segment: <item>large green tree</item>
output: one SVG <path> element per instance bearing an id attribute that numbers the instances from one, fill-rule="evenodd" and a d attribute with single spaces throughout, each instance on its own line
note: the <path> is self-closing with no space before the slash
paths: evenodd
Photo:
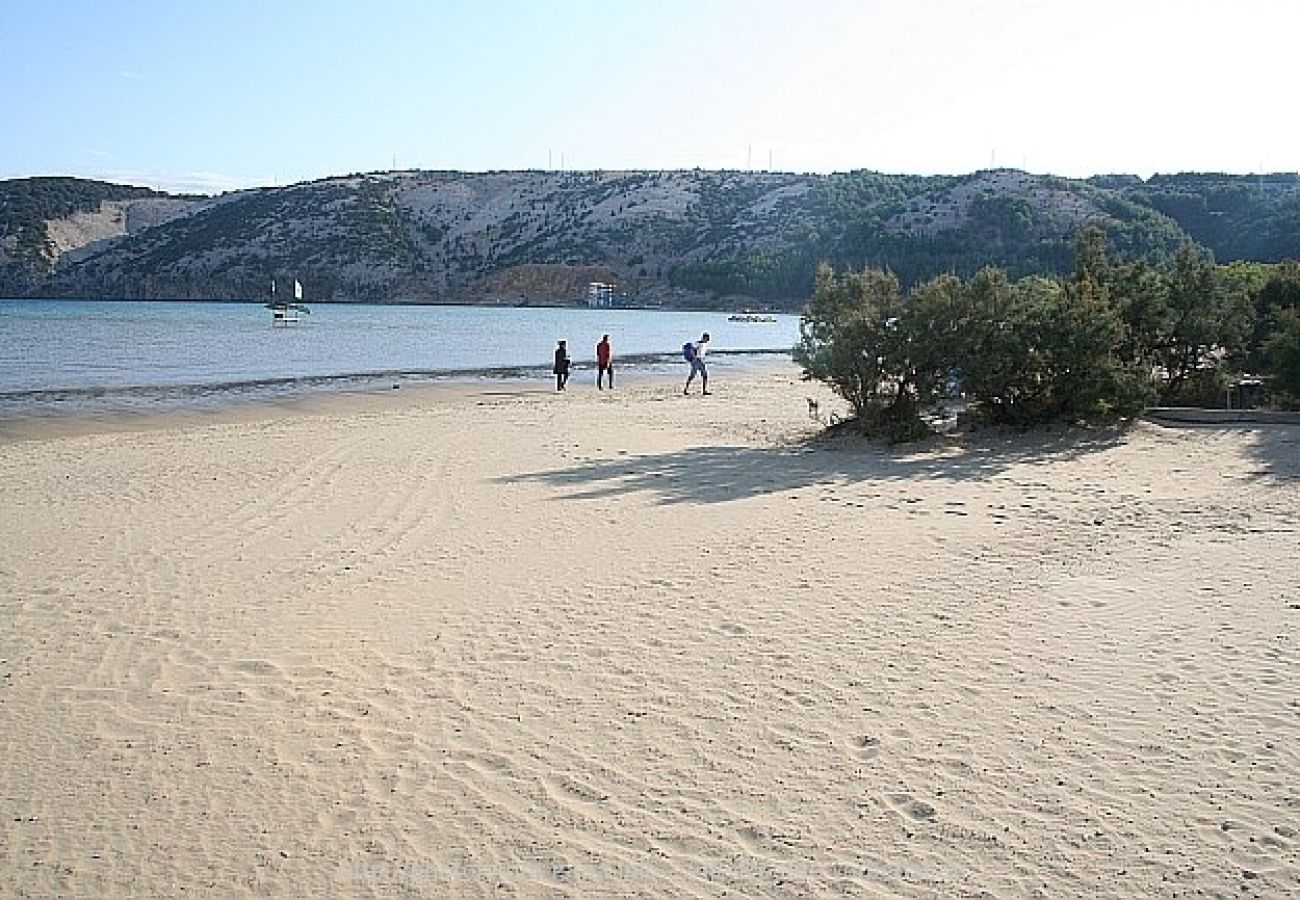
<path id="1" fill-rule="evenodd" d="M 922 304 L 903 304 L 897 278 L 886 270 L 875 269 L 838 276 L 826 264 L 818 268 L 813 297 L 801 321 L 801 341 L 794 354 L 808 377 L 823 380 L 850 403 L 856 420 L 865 432 L 892 439 L 909 439 L 927 431 L 920 414 L 932 405 L 943 382 L 942 358 L 931 341 L 918 338 L 918 329 L 945 327 L 926 318 L 943 307 L 944 289 L 937 285 Z"/>
<path id="2" fill-rule="evenodd" d="M 1155 359 L 1163 373 L 1162 402 L 1201 400 L 1207 395 L 1218 396 L 1221 361 L 1243 351 L 1253 328 L 1253 307 L 1246 293 L 1223 277 L 1209 256 L 1189 244 L 1182 247 L 1167 278 L 1167 303 L 1163 331 L 1155 349 Z"/>
<path id="3" fill-rule="evenodd" d="M 1300 407 L 1300 309 L 1284 309 L 1277 314 L 1275 329 L 1263 345 L 1263 355 L 1273 379 L 1272 391 L 1275 401 L 1280 405 L 1292 408 Z"/>
<path id="4" fill-rule="evenodd" d="M 959 342 L 961 381 L 965 393 L 986 421 L 1026 426 L 1056 421 L 1109 420 L 1135 414 L 1150 397 L 1150 380 L 1143 367 L 1127 364 L 1121 354 L 1125 332 L 1122 317 L 1102 284 L 1087 277 L 1076 277 L 1070 284 L 1035 276 L 1012 283 L 998 270 L 984 270 L 966 285 L 969 313 L 966 340 Z"/>
<path id="5" fill-rule="evenodd" d="M 1271 394 L 1277 404 L 1293 407 L 1300 403 L 1300 384 L 1297 380 L 1297 372 L 1300 368 L 1296 355 L 1300 347 L 1300 263 L 1291 259 L 1271 268 L 1254 296 L 1255 326 L 1246 364 L 1249 371 L 1272 376 Z"/>

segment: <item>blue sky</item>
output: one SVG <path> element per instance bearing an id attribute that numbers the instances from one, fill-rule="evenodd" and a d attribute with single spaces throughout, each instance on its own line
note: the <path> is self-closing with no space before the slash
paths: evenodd
<path id="1" fill-rule="evenodd" d="M 766 168 L 815 173 L 863 168 L 887 172 L 962 173 L 999 165 L 1077 177 L 1106 172 L 1300 171 L 1300 124 L 1294 87 L 1300 80 L 1293 44 L 1300 33 L 1300 4 L 1285 0 L 787 0 L 700 0 L 493 2 L 278 0 L 0 0 L 0 178 L 57 173 L 207 192 L 393 168 L 490 169 Z"/>

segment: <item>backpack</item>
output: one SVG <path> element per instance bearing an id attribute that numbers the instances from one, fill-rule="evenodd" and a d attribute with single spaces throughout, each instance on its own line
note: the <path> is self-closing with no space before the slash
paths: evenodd
<path id="1" fill-rule="evenodd" d="M 688 362 L 693 362 L 695 358 L 695 348 L 693 343 L 687 342 L 682 347 L 682 354 L 684 359 Z"/>

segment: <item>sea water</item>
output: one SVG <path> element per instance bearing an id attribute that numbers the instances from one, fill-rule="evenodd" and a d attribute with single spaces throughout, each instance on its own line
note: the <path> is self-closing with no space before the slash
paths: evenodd
<path id="1" fill-rule="evenodd" d="M 594 346 L 608 333 L 620 368 L 661 368 L 680 361 L 680 345 L 709 331 L 712 358 L 739 361 L 753 355 L 788 354 L 798 338 L 798 317 L 781 314 L 769 322 L 733 322 L 726 313 L 570 308 L 563 309 L 349 304 L 313 304 L 297 325 L 273 326 L 269 309 L 251 303 L 35 300 L 0 300 L 0 415 L 128 408 L 168 408 L 332 390 L 367 389 L 385 385 L 449 379 L 547 377 L 557 339 L 567 339 L 570 356 L 580 368 L 594 362 Z"/>

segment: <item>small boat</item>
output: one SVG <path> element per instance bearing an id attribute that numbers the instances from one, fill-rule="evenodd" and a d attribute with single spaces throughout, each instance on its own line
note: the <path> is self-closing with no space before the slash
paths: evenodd
<path id="1" fill-rule="evenodd" d="M 284 325 L 299 324 L 299 314 L 310 314 L 309 308 L 302 302 L 303 290 L 299 281 L 295 277 L 293 291 L 293 301 L 279 300 L 277 296 L 275 279 L 271 283 L 271 300 L 264 306 L 272 311 L 272 325 Z"/>
<path id="2" fill-rule="evenodd" d="M 776 322 L 775 316 L 746 312 L 730 315 L 728 320 L 734 322 L 757 323 L 772 323 Z"/>

